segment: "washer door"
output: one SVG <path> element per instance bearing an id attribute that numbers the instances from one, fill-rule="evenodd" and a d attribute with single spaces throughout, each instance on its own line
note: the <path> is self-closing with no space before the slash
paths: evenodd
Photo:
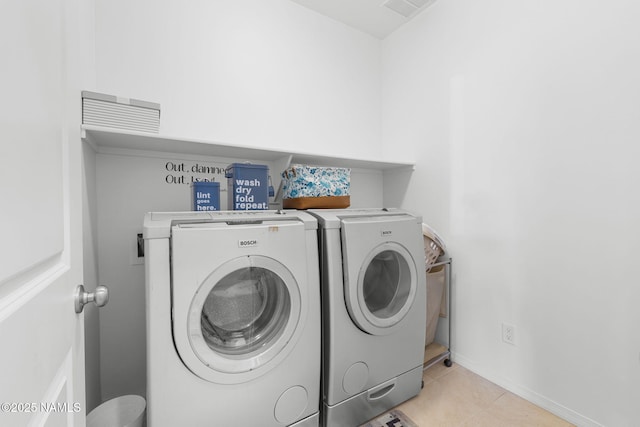
<path id="1" fill-rule="evenodd" d="M 292 337 L 300 320 L 301 304 L 298 285 L 292 274 L 284 265 L 269 257 L 258 255 L 251 255 L 233 259 L 221 265 L 205 279 L 194 295 L 187 318 L 187 335 L 192 349 L 198 360 L 182 357 L 188 368 L 207 379 L 223 383 L 240 383 L 261 375 L 269 370 L 292 349 Z M 209 368 L 203 373 L 202 364 Z"/>

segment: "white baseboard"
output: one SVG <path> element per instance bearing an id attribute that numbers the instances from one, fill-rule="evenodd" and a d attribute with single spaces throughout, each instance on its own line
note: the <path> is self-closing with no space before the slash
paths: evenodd
<path id="1" fill-rule="evenodd" d="M 452 351 L 452 360 L 456 363 L 490 381 L 538 406 L 555 415 L 563 419 L 580 427 L 604 427 L 603 425 L 539 394 L 533 391 L 512 382 L 489 370 L 458 353 Z"/>

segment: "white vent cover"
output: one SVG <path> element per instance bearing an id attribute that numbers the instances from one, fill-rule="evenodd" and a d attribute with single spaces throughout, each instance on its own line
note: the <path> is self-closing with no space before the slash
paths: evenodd
<path id="1" fill-rule="evenodd" d="M 418 8 L 421 8 L 426 6 L 434 1 L 435 0 L 405 0 L 412 4 Z"/>
<path id="2" fill-rule="evenodd" d="M 382 5 L 386 7 L 407 18 L 408 18 L 416 14 L 418 11 L 435 2 L 435 0 L 386 0 Z"/>
<path id="3" fill-rule="evenodd" d="M 404 0 L 387 0 L 383 5 L 388 8 L 396 12 L 405 17 L 409 17 L 413 15 L 418 9 L 417 7 L 410 3 Z"/>
<path id="4" fill-rule="evenodd" d="M 82 124 L 124 129 L 136 131 L 158 133 L 160 121 L 160 104 L 128 98 L 122 98 L 111 95 L 87 91 L 82 91 Z"/>

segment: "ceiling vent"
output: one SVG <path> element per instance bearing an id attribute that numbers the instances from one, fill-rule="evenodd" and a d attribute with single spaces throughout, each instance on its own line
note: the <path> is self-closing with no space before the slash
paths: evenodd
<path id="1" fill-rule="evenodd" d="M 386 0 L 382 5 L 407 18 L 411 17 L 417 13 L 420 10 L 424 8 L 430 4 L 435 2 L 435 0 Z"/>
<path id="2" fill-rule="evenodd" d="M 406 0 L 407 2 L 412 4 L 418 8 L 421 8 L 426 6 L 434 1 L 435 0 Z"/>

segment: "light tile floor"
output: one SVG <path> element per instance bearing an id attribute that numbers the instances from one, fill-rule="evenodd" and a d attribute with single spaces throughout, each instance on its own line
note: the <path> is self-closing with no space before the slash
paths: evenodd
<path id="1" fill-rule="evenodd" d="M 476 374 L 456 364 L 449 368 L 445 367 L 443 363 L 437 363 L 423 373 L 424 387 L 419 395 L 397 407 L 420 427 L 437 427 L 441 426 L 462 427 L 568 427 L 573 425 L 558 417 L 496 385 Z"/>

